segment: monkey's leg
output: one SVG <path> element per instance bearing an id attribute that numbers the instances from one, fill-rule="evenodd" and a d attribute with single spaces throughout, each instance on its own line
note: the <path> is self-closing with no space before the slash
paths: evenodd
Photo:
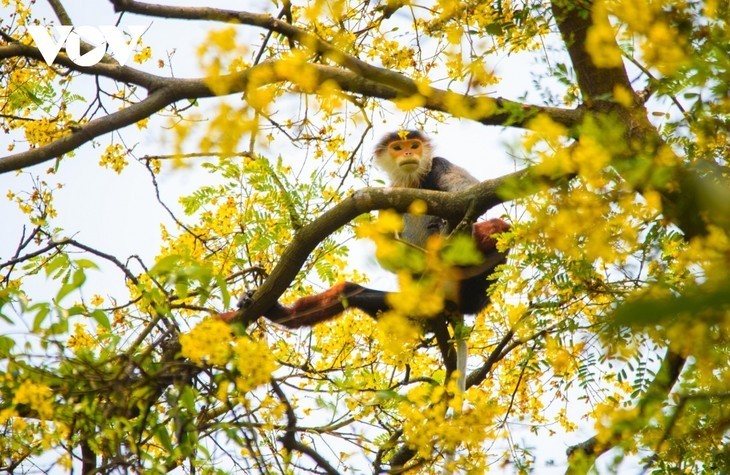
<path id="1" fill-rule="evenodd" d="M 510 229 L 510 225 L 501 219 L 489 219 L 491 220 L 475 223 L 472 229 L 472 235 L 479 250 L 486 255 L 496 251 L 496 240 L 492 235 L 503 233 Z"/>
<path id="2" fill-rule="evenodd" d="M 374 318 L 381 312 L 389 308 L 386 302 L 386 292 L 366 288 L 352 282 L 342 282 L 321 293 L 301 298 L 288 307 L 277 302 L 263 314 L 266 318 L 289 328 L 297 328 L 312 325 L 335 318 L 348 308 L 357 308 Z M 236 312 L 226 312 L 218 317 L 229 322 L 233 320 Z"/>

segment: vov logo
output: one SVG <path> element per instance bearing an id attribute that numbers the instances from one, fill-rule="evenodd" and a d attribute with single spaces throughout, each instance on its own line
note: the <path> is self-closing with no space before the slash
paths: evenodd
<path id="1" fill-rule="evenodd" d="M 131 38 L 128 44 L 120 28 L 112 25 L 98 26 L 81 26 L 75 27 L 63 25 L 53 26 L 57 34 L 58 40 L 51 36 L 45 27 L 36 25 L 29 25 L 28 30 L 47 64 L 53 63 L 61 49 L 65 44 L 67 56 L 78 66 L 86 67 L 96 65 L 103 57 L 108 45 L 110 52 L 120 65 L 124 65 L 145 29 L 143 26 L 126 26 Z M 96 46 L 82 55 L 80 51 L 80 45 L 81 37 Z"/>

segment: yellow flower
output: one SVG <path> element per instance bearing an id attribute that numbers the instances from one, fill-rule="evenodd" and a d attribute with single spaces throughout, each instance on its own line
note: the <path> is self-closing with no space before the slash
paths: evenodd
<path id="1" fill-rule="evenodd" d="M 613 93 L 615 101 L 624 107 L 631 108 L 634 104 L 634 93 L 627 88 L 617 84 L 615 85 Z"/>
<path id="2" fill-rule="evenodd" d="M 588 30 L 586 40 L 585 47 L 595 65 L 600 68 L 607 68 L 622 67 L 622 62 L 621 52 L 617 45 L 615 38 L 615 33 L 608 20 L 607 12 L 603 2 L 596 2 L 592 10 L 593 24 Z"/>
<path id="3" fill-rule="evenodd" d="M 268 383 L 271 379 L 271 375 L 277 368 L 276 362 L 266 342 L 253 340 L 247 337 L 240 337 L 237 341 L 234 350 L 236 358 L 236 367 L 240 374 L 236 379 L 236 384 L 238 389 L 243 392 L 249 391 L 260 385 Z"/>
<path id="4" fill-rule="evenodd" d="M 126 151 L 122 145 L 117 143 L 118 144 L 110 144 L 100 158 L 99 165 L 103 167 L 110 168 L 119 174 L 125 168 L 128 163 L 125 157 Z"/>
<path id="5" fill-rule="evenodd" d="M 134 60 L 136 63 L 140 63 L 140 64 L 149 60 L 152 54 L 151 51 L 151 47 L 147 46 L 143 48 L 142 49 L 142 50 L 134 55 Z"/>
<path id="6" fill-rule="evenodd" d="M 84 348 L 91 348 L 95 345 L 95 341 L 93 337 L 87 332 L 85 326 L 77 322 L 74 326 L 74 333 L 68 340 L 66 345 L 74 350 L 78 350 Z"/>
<path id="7" fill-rule="evenodd" d="M 642 51 L 647 62 L 658 69 L 663 74 L 668 75 L 673 73 L 687 62 L 688 60 L 682 47 L 683 45 L 682 37 L 666 23 L 662 22 L 655 22 L 650 28 L 646 39 L 642 45 Z"/>
<path id="8" fill-rule="evenodd" d="M 206 319 L 194 328 L 188 333 L 180 336 L 181 354 L 185 357 L 198 364 L 205 362 L 214 365 L 223 365 L 227 363 L 231 356 L 230 344 L 232 340 L 232 333 L 229 325 L 219 320 Z"/>
<path id="9" fill-rule="evenodd" d="M 52 400 L 52 391 L 47 385 L 35 383 L 31 381 L 25 381 L 16 389 L 12 404 L 26 404 L 32 409 L 36 410 L 41 419 L 46 419 L 51 417 L 53 413 Z"/>
<path id="10" fill-rule="evenodd" d="M 426 214 L 427 210 L 427 203 L 424 201 L 419 199 L 412 202 L 408 209 L 408 213 L 415 215 L 422 215 Z"/>
<path id="11" fill-rule="evenodd" d="M 403 111 L 410 111 L 419 107 L 422 107 L 426 102 L 426 98 L 422 95 L 417 93 L 412 95 L 408 97 L 398 98 L 392 101 L 396 106 Z"/>
<path id="12" fill-rule="evenodd" d="M 391 210 L 380 211 L 377 221 L 375 222 L 376 230 L 380 233 L 387 234 L 400 232 L 403 228 L 403 220 L 401 215 Z"/>
<path id="13" fill-rule="evenodd" d="M 386 312 L 377 320 L 378 339 L 386 354 L 389 363 L 397 366 L 401 366 L 408 362 L 412 355 L 414 346 L 418 341 L 421 335 L 420 329 L 406 318 L 396 312 Z"/>

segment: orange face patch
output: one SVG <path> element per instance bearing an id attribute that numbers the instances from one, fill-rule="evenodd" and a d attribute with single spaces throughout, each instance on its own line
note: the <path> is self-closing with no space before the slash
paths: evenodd
<path id="1" fill-rule="evenodd" d="M 388 147 L 391 157 L 396 159 L 410 157 L 420 157 L 422 154 L 423 145 L 421 140 L 413 139 L 408 140 L 400 140 L 391 142 Z"/>

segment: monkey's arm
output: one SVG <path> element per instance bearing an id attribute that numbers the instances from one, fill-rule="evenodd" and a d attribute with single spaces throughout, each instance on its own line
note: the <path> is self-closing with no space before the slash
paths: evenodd
<path id="1" fill-rule="evenodd" d="M 432 163 L 432 171 L 429 176 L 434 180 L 434 183 L 428 183 L 424 184 L 424 188 L 450 192 L 457 191 L 462 191 L 475 185 L 480 182 L 463 168 L 450 162 L 442 157 L 434 157 Z"/>

